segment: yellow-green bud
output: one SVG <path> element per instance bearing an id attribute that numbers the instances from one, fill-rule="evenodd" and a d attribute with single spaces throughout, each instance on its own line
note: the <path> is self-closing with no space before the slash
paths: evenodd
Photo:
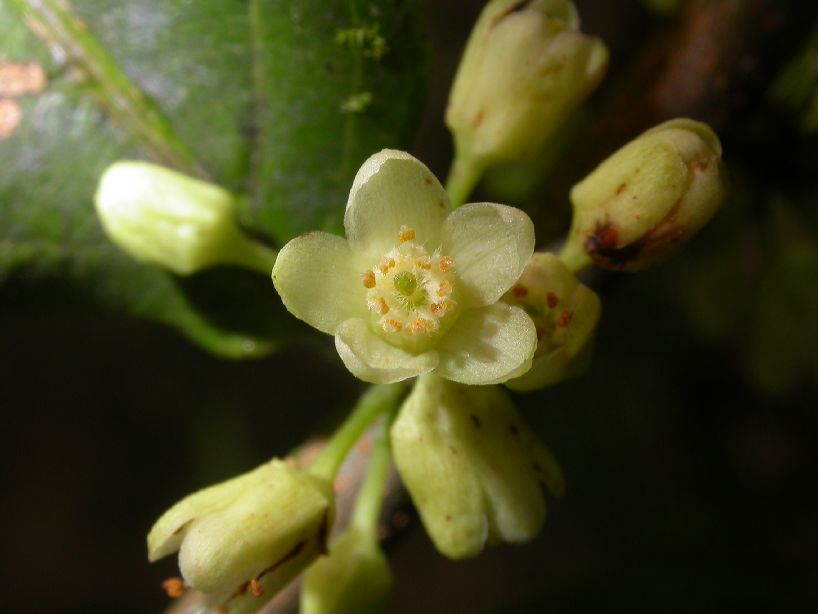
<path id="1" fill-rule="evenodd" d="M 571 190 L 574 216 L 567 244 L 561 255 L 565 260 L 580 264 L 590 258 L 601 267 L 620 270 L 640 270 L 661 259 L 704 226 L 720 207 L 726 192 L 726 176 L 721 158 L 722 150 L 718 137 L 707 125 L 693 120 L 680 118 L 668 121 L 644 133 L 616 152 Z"/>
<path id="2" fill-rule="evenodd" d="M 554 130 L 600 81 L 607 65 L 608 53 L 602 41 L 579 32 L 579 19 L 573 3 L 567 0 L 494 0 L 487 4 L 474 27 L 453 84 L 446 114 L 446 122 L 454 135 L 458 158 L 464 158 L 483 168 L 496 163 L 524 161 L 534 156 Z"/>
<path id="3" fill-rule="evenodd" d="M 419 512 L 427 532 L 438 550 L 447 557 L 459 559 L 477 555 L 487 542 L 522 542 L 532 539 L 542 527 L 546 513 L 544 486 L 559 496 L 565 487 L 558 464 L 523 421 L 505 392 L 498 386 L 465 386 L 428 374 L 419 377 L 412 392 L 405 402 L 391 431 L 395 464 Z"/>
<path id="4" fill-rule="evenodd" d="M 300 614 L 376 614 L 385 610 L 386 603 L 392 584 L 392 575 L 386 558 L 372 534 L 353 526 L 331 543 L 329 556 L 319 560 L 306 572 L 301 594 Z"/>
<path id="5" fill-rule="evenodd" d="M 333 493 L 329 482 L 294 468 L 284 461 L 275 459 L 246 474 L 190 495 L 168 510 L 155 524 L 148 536 L 149 560 L 154 561 L 179 549 L 179 569 L 187 585 L 203 592 L 209 605 L 227 607 L 232 613 L 258 609 L 263 603 L 258 597 L 269 599 L 317 557 L 326 552 L 328 534 L 333 520 Z"/>
<path id="6" fill-rule="evenodd" d="M 112 164 L 102 175 L 95 197 L 96 208 L 103 227 L 111 240 L 134 258 L 165 267 L 180 275 L 186 275 L 217 264 L 235 264 L 269 274 L 275 259 L 275 253 L 245 236 L 235 221 L 236 197 L 222 188 L 152 164 L 142 162 L 124 161 Z"/>
<path id="7" fill-rule="evenodd" d="M 600 300 L 593 291 L 579 282 L 575 276 L 554 254 L 537 252 L 532 256 L 519 279 L 503 298 L 506 303 L 523 308 L 533 320 L 537 331 L 538 343 L 531 369 L 521 376 L 505 383 L 510 388 L 521 392 L 545 387 L 578 374 L 583 370 L 590 356 L 591 340 L 600 316 L 601 308 Z"/>

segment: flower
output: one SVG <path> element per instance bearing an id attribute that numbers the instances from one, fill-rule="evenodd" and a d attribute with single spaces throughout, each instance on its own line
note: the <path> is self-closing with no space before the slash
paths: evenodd
<path id="1" fill-rule="evenodd" d="M 121 161 L 113 164 L 103 173 L 95 197 L 96 208 L 104 229 L 111 240 L 134 258 L 162 266 L 180 275 L 187 275 L 218 264 L 234 264 L 269 274 L 275 253 L 243 234 L 235 220 L 236 197 L 222 188 L 149 163 L 130 161 Z"/>
<path id="2" fill-rule="evenodd" d="M 601 40 L 583 34 L 579 29 L 579 18 L 573 3 L 567 0 L 494 0 L 485 6 L 472 32 L 452 87 L 446 114 L 446 123 L 453 132 L 458 156 L 474 160 L 478 166 L 524 161 L 535 155 L 563 120 L 600 82 L 607 66 L 608 52 Z"/>
<path id="3" fill-rule="evenodd" d="M 534 321 L 538 337 L 538 344 L 531 369 L 519 377 L 509 380 L 506 384 L 509 388 L 520 391 L 527 391 L 545 387 L 579 374 L 590 360 L 592 337 L 600 316 L 601 304 L 596 294 L 580 282 L 554 254 L 538 252 L 534 254 L 519 279 L 503 298 L 505 302 L 522 307 Z"/>
<path id="4" fill-rule="evenodd" d="M 226 605 L 231 612 L 257 608 L 260 604 L 256 599 L 262 595 L 270 598 L 320 555 L 326 552 L 327 539 L 333 518 L 333 498 L 331 485 L 328 481 L 298 470 L 281 460 L 275 459 L 250 472 L 190 495 L 172 507 L 155 523 L 148 536 L 149 560 L 154 561 L 178 550 L 180 570 L 187 585 L 203 592 L 209 605 L 214 607 Z"/>
<path id="5" fill-rule="evenodd" d="M 573 187 L 570 194 L 574 212 L 572 227 L 562 256 L 581 265 L 591 260 L 603 268 L 622 270 L 641 270 L 660 260 L 703 227 L 718 210 L 726 194 L 726 173 L 721 159 L 722 149 L 717 136 L 707 124 L 684 118 L 678 118 L 663 123 L 645 132 L 606 159 L 589 175 Z"/>
<path id="6" fill-rule="evenodd" d="M 432 371 L 441 377 L 468 384 L 500 383 L 528 369 L 537 345 L 535 326 L 522 309 L 498 301 L 518 278 L 534 249 L 534 228 L 527 214 L 514 208 L 490 203 L 469 204 L 452 211 L 447 195 L 438 181 L 423 164 L 405 152 L 385 150 L 368 158 L 356 175 L 343 219 L 348 240 L 323 232 L 307 233 L 283 246 L 273 269 L 273 282 L 289 312 L 318 329 L 335 337 L 336 348 L 347 368 L 358 378 L 375 383 L 390 383 Z"/>
<path id="7" fill-rule="evenodd" d="M 329 555 L 319 560 L 306 572 L 301 592 L 300 614 L 376 614 L 384 610 L 392 584 L 392 576 L 388 562 L 374 535 L 357 527 L 353 526 L 332 542 Z"/>
<path id="8" fill-rule="evenodd" d="M 507 394 L 498 386 L 477 388 L 449 382 L 428 374 L 419 378 L 390 431 L 396 467 L 418 510 L 426 530 L 439 552 L 455 560 L 477 555 L 487 542 L 500 541 L 518 543 L 532 539 L 542 527 L 546 515 L 545 488 L 560 497 L 565 489 L 559 464 L 522 420 Z"/>

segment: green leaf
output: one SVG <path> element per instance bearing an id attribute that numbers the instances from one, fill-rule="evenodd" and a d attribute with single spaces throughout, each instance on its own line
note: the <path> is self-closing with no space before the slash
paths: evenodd
<path id="1" fill-rule="evenodd" d="M 426 50 L 417 41 L 422 37 L 416 4 L 402 0 L 329 0 L 325 1 L 251 0 L 251 16 L 256 56 L 256 84 L 261 103 L 258 108 L 257 128 L 259 132 L 252 205 L 245 213 L 246 223 L 270 232 L 282 243 L 304 232 L 317 229 L 340 233 L 347 196 L 356 171 L 367 157 L 383 148 L 405 148 L 422 105 Z"/>
<path id="2" fill-rule="evenodd" d="M 298 87 L 283 87 L 287 104 L 277 98 L 275 84 L 292 79 L 306 89 L 308 70 L 294 60 L 310 49 L 310 42 L 289 33 L 283 15 L 293 17 L 290 29 L 303 35 L 305 22 L 296 20 L 294 10 L 316 20 L 325 13 L 294 2 L 289 10 L 277 4 L 214 0 L 112 3 L 101 0 L 74 0 L 72 13 L 58 0 L 29 3 L 19 0 L 0 0 L 0 63 L 42 67 L 48 80 L 44 90 L 0 92 L 6 106 L 23 115 L 18 125 L 0 135 L 0 286 L 13 275 L 42 284 L 58 277 L 69 278 L 107 308 L 172 325 L 209 350 L 227 357 L 252 356 L 270 351 L 295 330 L 267 278 L 228 268 L 184 279 L 130 259 L 107 240 L 94 213 L 93 196 L 100 173 L 117 158 L 146 158 L 256 196 L 243 221 L 254 231 L 284 240 L 296 228 L 339 228 L 344 203 L 336 194 L 349 189 L 357 164 L 375 148 L 397 145 L 410 130 L 417 106 L 402 98 L 396 108 L 372 116 L 382 122 L 371 123 L 367 110 L 350 116 L 336 111 L 332 117 L 312 99 L 297 100 Z M 345 93 L 383 80 L 385 97 L 417 85 L 421 69 L 401 75 L 401 47 L 396 44 L 381 61 L 386 68 L 359 79 L 352 72 L 332 83 L 313 83 L 326 97 L 334 87 Z M 361 3 L 362 14 L 394 15 L 383 26 L 403 24 L 417 13 L 384 1 Z M 293 117 L 314 127 L 311 131 L 275 132 L 268 107 L 282 114 L 274 119 L 283 124 Z M 305 185 L 307 167 L 317 174 L 309 188 L 310 209 L 299 212 L 292 204 L 305 201 L 298 185 Z M 334 60 L 338 53 L 332 30 L 329 41 L 314 45 Z M 258 33 L 270 23 L 286 43 L 268 41 Z M 406 35 L 404 47 L 417 55 L 416 30 Z M 364 66 L 351 61 L 337 69 L 339 76 Z M 23 25 L 22 14 L 30 27 L 48 41 L 48 47 Z M 347 135 L 342 148 L 331 154 L 340 133 Z M 277 183 L 263 169 L 278 168 Z M 319 62 L 317 52 L 308 52 L 312 62 Z M 294 183 L 283 181 L 292 171 Z"/>

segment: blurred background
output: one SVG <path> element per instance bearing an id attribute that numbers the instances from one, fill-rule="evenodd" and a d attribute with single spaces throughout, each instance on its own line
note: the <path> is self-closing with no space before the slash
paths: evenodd
<path id="1" fill-rule="evenodd" d="M 754 0 L 663 2 L 577 0 L 584 31 L 602 37 L 611 50 L 611 65 L 602 86 L 570 122 L 552 160 L 532 172 L 506 168 L 487 178 L 475 196 L 524 206 L 536 220 L 541 248 L 558 239 L 569 221 L 568 189 L 600 161 L 641 131 L 669 117 L 688 116 L 709 122 L 721 136 L 732 185 L 730 197 L 712 223 L 666 263 L 639 274 L 592 272 L 586 281 L 602 296 L 603 310 L 592 367 L 584 376 L 545 391 L 515 397 L 530 423 L 563 463 L 569 489 L 564 502 L 552 502 L 544 532 L 530 545 L 492 547 L 475 560 L 452 563 L 435 552 L 410 508 L 408 526 L 387 542 L 397 582 L 391 612 L 815 612 L 818 608 L 818 225 L 818 9 L 813 3 Z M 224 361 L 201 350 L 167 327 L 102 309 L 66 275 L 24 269 L 0 278 L 0 425 L 3 435 L 0 576 L 6 589 L 4 610 L 19 612 L 152 612 L 167 606 L 160 581 L 177 573 L 174 558 L 148 565 L 144 535 L 161 512 L 186 493 L 253 467 L 272 456 L 284 454 L 312 435 L 330 432 L 362 389 L 343 368 L 329 338 L 299 330 L 298 341 L 263 359 Z M 423 2 L 430 57 L 426 106 L 411 151 L 444 178 L 453 148 L 441 117 L 459 55 L 482 1 Z M 193 293 L 226 271 L 214 271 L 187 282 Z M 281 309 L 270 284 L 267 309 Z"/>

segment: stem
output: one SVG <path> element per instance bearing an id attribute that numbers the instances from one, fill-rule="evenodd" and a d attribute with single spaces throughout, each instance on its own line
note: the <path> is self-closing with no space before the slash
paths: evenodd
<path id="1" fill-rule="evenodd" d="M 448 176 L 446 183 L 446 188 L 453 208 L 456 208 L 464 204 L 482 176 L 484 171 L 484 165 L 471 158 L 467 158 L 460 155 L 456 155 Z"/>
<path id="2" fill-rule="evenodd" d="M 375 536 L 381 511 L 391 460 L 391 450 L 389 430 L 398 408 L 396 406 L 389 412 L 381 426 L 373 447 L 366 475 L 360 488 L 350 520 L 350 525 L 358 529 L 366 535 Z"/>
<path id="3" fill-rule="evenodd" d="M 372 386 L 361 398 L 346 420 L 334 434 L 314 462 L 310 469 L 312 474 L 330 481 L 334 479 L 345 458 L 360 437 L 373 422 L 382 414 L 397 407 L 400 400 L 405 393 L 406 389 L 402 383 Z"/>
<path id="4" fill-rule="evenodd" d="M 574 235 L 572 229 L 565 243 L 560 251 L 557 255 L 561 262 L 573 273 L 577 273 L 591 265 L 592 261 L 584 249 L 579 241 L 573 240 Z"/>
<path id="5" fill-rule="evenodd" d="M 59 48 L 69 59 L 73 66 L 81 72 L 107 112 L 132 136 L 140 147 L 155 161 L 200 178 L 207 178 L 207 173 L 196 160 L 192 152 L 174 132 L 170 121 L 155 102 L 150 98 L 128 77 L 102 43 L 92 34 L 87 25 L 74 14 L 67 3 L 59 0 L 10 0 L 9 4 L 20 16 L 30 29 L 50 46 Z"/>
<path id="6" fill-rule="evenodd" d="M 240 233 L 235 239 L 230 249 L 225 256 L 225 261 L 227 262 L 270 277 L 278 252 L 271 248 Z"/>

